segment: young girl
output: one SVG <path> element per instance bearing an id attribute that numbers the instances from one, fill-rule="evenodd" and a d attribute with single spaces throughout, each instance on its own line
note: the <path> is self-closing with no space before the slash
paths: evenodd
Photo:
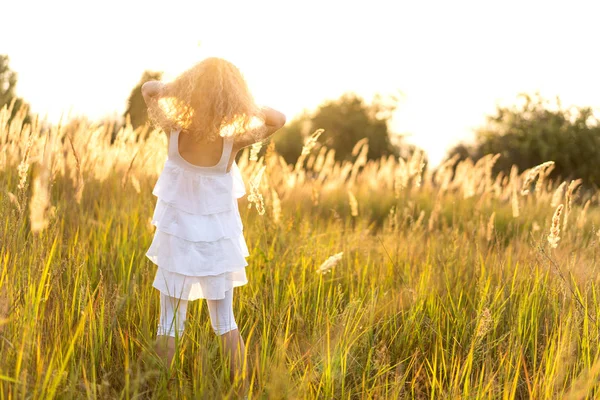
<path id="1" fill-rule="evenodd" d="M 168 134 L 168 157 L 152 193 L 158 198 L 152 220 L 157 229 L 146 256 L 158 266 L 153 285 L 160 292 L 160 315 L 157 333 L 157 351 L 169 367 L 174 355 L 176 338 L 183 334 L 188 301 L 206 298 L 213 331 L 222 339 L 222 344 L 230 358 L 232 378 L 240 373 L 245 346 L 237 328 L 232 306 L 233 288 L 247 283 L 245 268 L 249 254 L 245 241 L 237 200 L 247 192 L 235 159 L 238 151 L 258 141 L 266 139 L 285 124 L 285 115 L 270 108 L 257 106 L 239 70 L 232 63 L 220 58 L 208 58 L 195 65 L 167 84 L 156 81 L 146 82 L 142 87 L 142 93 L 147 104 L 149 119 Z"/>

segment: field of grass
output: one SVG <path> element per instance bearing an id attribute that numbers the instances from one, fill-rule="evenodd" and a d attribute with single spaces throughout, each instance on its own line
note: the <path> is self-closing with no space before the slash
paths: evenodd
<path id="1" fill-rule="evenodd" d="M 333 150 L 308 146 L 298 165 L 287 167 L 271 146 L 258 158 L 247 149 L 238 158 L 249 196 L 239 200 L 249 254 L 247 271 L 249 284 L 234 290 L 234 313 L 247 350 L 246 359 L 251 385 L 250 398 L 277 399 L 367 398 L 468 399 L 591 399 L 600 397 L 598 242 L 598 195 L 577 191 L 577 182 L 553 182 L 545 177 L 553 166 L 536 169 L 535 186 L 526 182 L 531 170 L 491 179 L 492 155 L 475 165 L 468 161 L 434 171 L 423 170 L 419 153 L 407 160 L 388 158 L 366 161 L 367 142 L 357 144 L 354 162 L 333 163 Z M 21 116 L 8 125 L 6 109 L 0 115 L 0 399 L 43 398 L 107 399 L 184 398 L 226 398 L 230 393 L 227 364 L 223 362 L 204 300 L 189 303 L 188 328 L 177 356 L 178 385 L 167 388 L 167 376 L 158 366 L 153 350 L 158 314 L 158 293 L 151 285 L 156 268 L 145 256 L 155 228 L 149 224 L 156 198 L 150 193 L 166 158 L 166 136 L 160 131 L 122 129 L 111 145 L 108 126 L 76 123 L 50 130 L 21 125 Z M 323 262 L 342 252 L 337 264 Z"/>

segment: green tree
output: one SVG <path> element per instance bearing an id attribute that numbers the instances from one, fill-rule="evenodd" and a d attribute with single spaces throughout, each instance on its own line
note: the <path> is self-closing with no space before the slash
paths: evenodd
<path id="1" fill-rule="evenodd" d="M 6 105 L 10 105 L 13 100 L 15 101 L 9 120 L 12 120 L 20 108 L 23 106 L 29 110 L 29 105 L 21 98 L 16 96 L 15 92 L 18 77 L 16 72 L 12 71 L 9 66 L 9 59 L 8 55 L 0 55 L 0 109 Z M 31 123 L 31 118 L 28 111 L 23 123 Z"/>
<path id="2" fill-rule="evenodd" d="M 401 154 L 400 147 L 391 142 L 388 123 L 396 106 L 396 99 L 392 98 L 392 102 L 385 102 L 380 96 L 376 96 L 371 104 L 367 104 L 362 98 L 352 93 L 345 93 L 338 99 L 322 103 L 312 115 L 306 112 L 295 118 L 284 127 L 281 132 L 275 135 L 275 145 L 278 152 L 283 155 L 287 162 L 294 163 L 300 155 L 302 146 L 307 135 L 321 128 L 325 130 L 317 141 L 336 150 L 336 161 L 354 159 L 351 153 L 355 144 L 367 136 L 369 145 L 367 159 L 376 159 L 391 154 L 397 157 Z M 414 145 L 405 145 L 411 150 L 405 153 L 414 152 Z"/>
<path id="3" fill-rule="evenodd" d="M 476 138 L 474 145 L 460 144 L 450 151 L 449 158 L 458 153 L 464 158 L 466 152 L 474 161 L 489 153 L 500 153 L 501 155 L 494 167 L 494 174 L 500 171 L 509 172 L 512 164 L 517 165 L 521 171 L 547 161 L 555 161 L 555 167 L 550 176 L 552 178 L 571 179 L 580 178 L 588 185 L 600 186 L 600 173 L 597 168 L 600 161 L 600 125 L 591 108 L 587 107 L 564 109 L 558 97 L 554 103 L 543 99 L 537 91 L 533 96 L 522 93 L 517 96 L 523 100 L 520 105 L 505 107 L 497 106 L 496 115 L 487 116 L 487 125 L 475 130 Z"/>
<path id="4" fill-rule="evenodd" d="M 299 157 L 307 134 L 306 130 L 309 118 L 306 112 L 305 112 L 290 121 L 279 131 L 272 137 L 275 144 L 276 151 L 290 164 L 294 164 Z"/>
<path id="5" fill-rule="evenodd" d="M 127 109 L 123 115 L 125 118 L 129 114 L 131 120 L 131 124 L 134 129 L 145 124 L 148 119 L 147 108 L 141 90 L 143 84 L 148 81 L 162 79 L 163 72 L 145 71 L 144 72 L 139 82 L 132 90 L 127 102 Z"/>

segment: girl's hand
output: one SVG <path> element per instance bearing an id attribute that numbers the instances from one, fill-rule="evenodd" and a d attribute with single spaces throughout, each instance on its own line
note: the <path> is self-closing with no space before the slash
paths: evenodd
<path id="1" fill-rule="evenodd" d="M 141 89 L 143 97 L 147 101 L 155 97 L 161 97 L 163 94 L 166 85 L 159 81 L 148 81 L 143 84 Z"/>
<path id="2" fill-rule="evenodd" d="M 276 130 L 282 128 L 286 121 L 286 118 L 284 114 L 276 110 L 266 106 L 262 106 L 261 111 L 264 117 L 265 125 L 272 127 L 276 127 L 275 131 Z"/>

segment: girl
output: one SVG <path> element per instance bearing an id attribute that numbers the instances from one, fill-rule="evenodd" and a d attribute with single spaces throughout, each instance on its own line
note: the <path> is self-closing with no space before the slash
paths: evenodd
<path id="1" fill-rule="evenodd" d="M 230 359 L 231 380 L 240 373 L 245 347 L 233 314 L 233 288 L 247 283 L 245 268 L 248 264 L 245 259 L 249 254 L 246 246 L 237 200 L 246 193 L 242 177 L 235 161 L 236 154 L 243 148 L 268 138 L 285 124 L 286 119 L 283 114 L 270 108 L 257 106 L 239 70 L 232 63 L 220 58 L 208 58 L 195 65 L 167 84 L 156 81 L 146 82 L 142 87 L 142 93 L 148 108 L 149 119 L 168 134 L 168 157 L 152 193 L 158 198 L 151 223 L 156 226 L 155 235 L 146 255 L 158 267 L 153 285 L 160 293 L 160 315 L 157 333 L 156 351 L 170 367 L 175 351 L 175 339 L 183 334 L 188 301 L 206 298 L 213 331 L 222 338 L 221 343 Z M 246 391 L 247 379 L 244 375 L 242 390 Z M 257 117 L 261 124 L 255 124 Z"/>

